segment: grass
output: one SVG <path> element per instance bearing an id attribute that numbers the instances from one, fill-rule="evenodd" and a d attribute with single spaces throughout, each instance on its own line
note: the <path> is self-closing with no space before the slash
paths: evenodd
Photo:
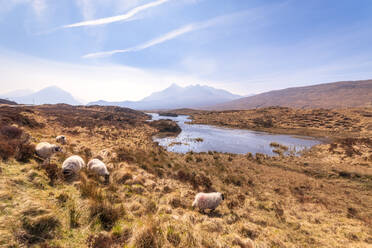
<path id="1" fill-rule="evenodd" d="M 353 110 L 329 111 L 329 119 L 323 110 L 302 112 L 288 109 L 288 116 L 284 114 L 281 124 L 274 113 L 282 113 L 283 109 L 260 109 L 252 111 L 254 119 L 262 115 L 271 115 L 274 127 L 283 128 L 290 118 L 292 127 L 318 119 L 323 122 L 328 121 L 335 133 L 330 144 L 322 144 L 304 152 L 301 156 L 268 156 L 261 154 L 232 155 L 215 152 L 179 154 L 171 153 L 153 143 L 152 136 L 160 131 L 146 123 L 147 115 L 131 110 L 109 107 L 75 107 L 59 105 L 32 107 L 20 107 L 15 110 L 0 106 L 0 121 L 4 127 L 17 124 L 23 135 L 12 134 L 15 140 L 29 135 L 28 145 L 43 141 L 53 142 L 56 135 L 67 134 L 70 142 L 64 147 L 64 153 L 55 155 L 47 166 L 31 156 L 27 162 L 17 161 L 16 152 L 0 162 L 0 246 L 71 247 L 340 247 L 367 247 L 371 245 L 371 194 L 372 186 L 371 157 L 371 132 L 364 127 L 353 137 L 348 137 L 346 130 L 334 124 L 341 120 L 354 125 L 365 125 L 366 118 Z M 88 158 L 100 156 L 107 165 L 113 180 L 107 185 L 84 172 L 73 181 L 64 181 L 60 174 L 61 165 L 64 159 L 73 154 L 80 154 Z M 227 198 L 214 212 L 200 213 L 191 209 L 195 194 L 201 191 L 207 192 L 222 191 Z M 243 127 L 247 114 L 237 112 L 241 117 L 237 120 Z M 228 122 L 227 116 L 219 116 L 223 122 Z M 216 116 L 215 111 L 204 115 Z M 274 148 L 280 148 L 280 144 L 273 144 Z M 233 111 L 223 115 L 234 115 Z M 360 117 L 360 122 L 353 121 Z"/>
<path id="2" fill-rule="evenodd" d="M 371 126 L 370 117 L 366 114 L 371 108 L 330 110 L 326 109 L 295 109 L 284 107 L 267 107 L 258 109 L 246 110 L 216 111 L 200 111 L 188 110 L 177 112 L 176 110 L 175 113 L 191 115 L 193 124 L 208 124 L 212 125 L 246 129 L 284 134 L 290 134 L 310 136 L 325 138 L 329 138 L 362 137 L 369 134 Z"/>

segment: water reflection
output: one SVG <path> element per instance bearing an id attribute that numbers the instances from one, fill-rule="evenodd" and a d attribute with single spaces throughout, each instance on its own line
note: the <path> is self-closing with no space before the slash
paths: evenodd
<path id="1" fill-rule="evenodd" d="M 241 154 L 244 154 L 250 152 L 254 154 L 259 153 L 274 155 L 273 151 L 273 147 L 269 147 L 271 142 L 275 142 L 286 146 L 294 152 L 298 152 L 306 148 L 309 148 L 322 142 L 311 138 L 287 135 L 270 134 L 270 133 L 247 130 L 235 129 L 218 127 L 207 125 L 192 125 L 184 123 L 189 121 L 187 115 L 180 115 L 176 117 L 160 116 L 156 113 L 148 113 L 152 116 L 152 120 L 169 119 L 176 121 L 183 131 L 176 137 L 158 138 L 154 138 L 154 141 L 159 142 L 159 145 L 166 147 L 168 151 L 180 153 L 185 153 L 190 151 L 197 152 L 203 152 L 214 151 Z"/>

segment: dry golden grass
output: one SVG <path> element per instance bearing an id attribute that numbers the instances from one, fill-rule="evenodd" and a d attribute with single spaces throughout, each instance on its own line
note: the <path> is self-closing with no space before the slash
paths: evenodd
<path id="1" fill-rule="evenodd" d="M 0 107 L 0 119 L 2 126 L 16 124 L 31 136 L 30 140 L 33 144 L 44 140 L 53 143 L 56 135 L 64 134 L 68 136 L 69 143 L 63 147 L 64 153 L 54 156 L 49 167 L 34 158 L 25 163 L 16 161 L 13 157 L 0 162 L 0 247 L 20 247 L 24 246 L 45 247 L 249 247 L 370 247 L 372 243 L 371 219 L 372 215 L 372 143 L 366 125 L 368 117 L 360 117 L 370 110 L 345 110 L 343 118 L 359 118 L 360 130 L 349 130 L 357 139 L 334 139 L 333 143 L 316 146 L 298 157 L 294 156 L 237 155 L 212 152 L 204 153 L 173 154 L 154 144 L 151 137 L 159 131 L 147 124 L 145 115 L 137 111 L 106 107 L 75 107 L 60 105 L 35 107 Z M 59 174 L 63 160 L 71 154 L 79 154 L 86 158 L 100 157 L 108 166 L 112 176 L 108 185 L 83 171 L 79 177 L 72 181 L 65 181 Z M 225 193 L 226 199 L 214 212 L 200 213 L 191 209 L 194 194 L 200 191 L 219 191 Z M 279 111 L 285 118 L 281 121 L 296 129 L 298 125 L 290 113 L 303 113 L 288 109 L 288 117 L 277 109 L 263 111 Z M 332 129 L 327 135 L 340 138 L 349 131 Z M 229 118 L 212 113 L 227 122 Z M 196 120 L 205 118 L 198 112 Z M 258 109 L 256 118 L 263 113 Z M 18 118 L 11 119 L 11 112 Z"/>
<path id="2" fill-rule="evenodd" d="M 337 110 L 319 109 L 295 109 L 284 107 L 268 107 L 259 109 L 245 110 L 217 111 L 199 111 L 184 109 L 186 110 L 173 110 L 174 113 L 192 115 L 192 123 L 197 124 L 207 124 L 219 126 L 223 126 L 264 131 L 276 133 L 287 133 L 292 134 L 331 138 L 360 137 L 371 137 L 372 129 L 372 108 L 344 109 Z"/>

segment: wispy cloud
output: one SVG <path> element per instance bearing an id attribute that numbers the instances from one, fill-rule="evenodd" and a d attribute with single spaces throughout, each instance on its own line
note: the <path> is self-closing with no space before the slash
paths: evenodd
<path id="1" fill-rule="evenodd" d="M 32 9 L 34 13 L 37 17 L 42 17 L 42 16 L 46 11 L 48 6 L 46 0 L 0 0 L 0 4 L 1 8 L 0 9 L 0 13 L 7 12 L 12 10 L 19 5 L 29 5 Z"/>
<path id="2" fill-rule="evenodd" d="M 195 23 L 189 24 L 180 28 L 167 33 L 161 36 L 144 43 L 130 48 L 119 50 L 115 50 L 93 53 L 87 54 L 82 57 L 85 58 L 95 58 L 106 57 L 111 56 L 118 53 L 122 53 L 133 52 L 143 50 L 148 48 L 165 42 L 176 38 L 184 34 L 209 27 L 217 23 L 217 19 L 221 19 L 219 18 L 215 18 L 205 22 Z"/>
<path id="3" fill-rule="evenodd" d="M 47 8 L 47 5 L 45 0 L 33 0 L 31 3 L 33 8 L 36 15 L 40 17 Z"/>
<path id="4" fill-rule="evenodd" d="M 156 0 L 158 1 L 151 2 L 137 7 L 133 9 L 122 15 L 120 15 L 104 18 L 86 21 L 76 23 L 62 26 L 62 28 L 70 28 L 86 26 L 93 26 L 107 24 L 115 22 L 123 21 L 128 20 L 137 14 L 147 9 L 155 7 L 170 1 L 171 0 Z"/>

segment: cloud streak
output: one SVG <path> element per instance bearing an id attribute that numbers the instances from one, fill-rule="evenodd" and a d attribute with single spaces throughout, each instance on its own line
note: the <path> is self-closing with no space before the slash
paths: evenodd
<path id="1" fill-rule="evenodd" d="M 130 48 L 120 50 L 116 50 L 100 52 L 87 54 L 82 57 L 85 58 L 95 58 L 106 57 L 111 56 L 115 54 L 120 53 L 134 52 L 146 49 L 148 48 L 165 42 L 176 38 L 179 36 L 198 30 L 206 28 L 216 23 L 214 19 L 212 19 L 212 20 L 201 23 L 193 23 L 167 33 L 161 36 L 144 43 Z"/>
<path id="2" fill-rule="evenodd" d="M 107 24 L 115 22 L 123 21 L 128 20 L 137 14 L 147 9 L 155 7 L 163 4 L 171 0 L 156 0 L 158 1 L 151 2 L 137 7 L 133 9 L 122 15 L 120 15 L 104 18 L 86 21 L 76 23 L 62 26 L 62 28 L 71 28 L 87 26 L 94 26 Z"/>

